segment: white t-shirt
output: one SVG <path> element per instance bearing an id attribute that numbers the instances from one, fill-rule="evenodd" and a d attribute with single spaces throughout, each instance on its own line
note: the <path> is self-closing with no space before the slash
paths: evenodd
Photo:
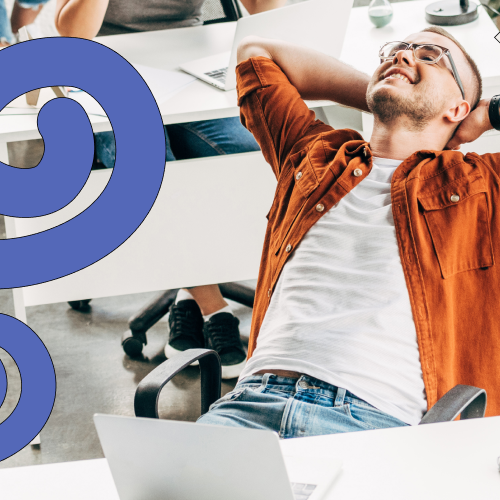
<path id="1" fill-rule="evenodd" d="M 368 176 L 316 222 L 304 237 L 283 268 L 261 327 L 255 351 L 241 374 L 240 379 L 263 369 L 282 369 L 304 373 L 333 385 L 344 388 L 384 412 L 412 425 L 418 424 L 427 408 L 415 327 L 395 233 L 390 192 L 392 175 L 401 161 L 374 157 L 373 167 Z"/>

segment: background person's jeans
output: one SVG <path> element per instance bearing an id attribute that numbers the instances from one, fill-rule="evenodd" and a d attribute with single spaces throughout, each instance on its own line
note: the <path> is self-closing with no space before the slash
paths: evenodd
<path id="1" fill-rule="evenodd" d="M 4 0 L 0 0 L 0 41 L 3 42 L 13 43 L 14 39 L 13 33 L 12 33 L 10 20 L 7 12 Z"/>
<path id="2" fill-rule="evenodd" d="M 11 29 L 11 25 L 9 17 L 6 8 L 4 0 L 0 0 L 0 41 L 8 42 L 12 44 L 15 40 Z M 48 0 L 23 0 L 18 2 L 17 2 L 21 7 L 26 9 L 30 8 L 37 9 L 39 6 L 48 2 Z"/>
<path id="3" fill-rule="evenodd" d="M 205 157 L 254 151 L 260 151 L 259 146 L 250 132 L 243 127 L 238 117 L 232 117 L 223 119 L 209 120 L 164 126 L 167 150 L 166 161 L 170 161 Z M 116 150 L 113 132 L 109 131 L 95 134 L 96 157 L 108 168 L 113 168 L 115 160 Z"/>
<path id="4" fill-rule="evenodd" d="M 208 412 L 198 419 L 198 423 L 268 430 L 276 431 L 281 438 L 292 438 L 404 426 L 410 425 L 379 410 L 342 388 L 339 388 L 303 374 L 299 379 L 280 377 L 269 373 L 262 375 L 255 375 L 243 378 L 236 386 L 234 390 L 228 393 L 213 404 Z"/>

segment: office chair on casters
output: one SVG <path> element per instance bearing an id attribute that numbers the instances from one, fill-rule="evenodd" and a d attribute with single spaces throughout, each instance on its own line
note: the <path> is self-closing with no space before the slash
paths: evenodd
<path id="1" fill-rule="evenodd" d="M 221 368 L 220 359 L 216 351 L 205 349 L 190 349 L 162 363 L 144 378 L 137 387 L 134 400 L 135 415 L 138 417 L 159 418 L 158 411 L 158 401 L 161 390 L 174 376 L 195 361 L 199 361 L 201 376 L 201 414 L 208 412 L 210 405 L 221 397 Z M 484 417 L 487 399 L 485 390 L 476 387 L 464 385 L 456 385 L 436 402 L 434 406 L 424 415 L 419 425 L 432 423 L 454 421 L 460 414 L 460 419 L 480 418 Z"/>
<path id="2" fill-rule="evenodd" d="M 146 331 L 151 327 L 168 312 L 175 299 L 178 289 L 173 289 L 162 293 L 138 313 L 129 320 L 130 329 L 122 336 L 122 346 L 126 354 L 132 357 L 138 356 L 142 353 L 143 345 L 147 344 Z M 203 5 L 201 18 L 204 24 L 211 24 L 236 21 L 243 16 L 236 0 L 206 0 Z M 248 306 L 253 307 L 254 290 L 241 285 L 228 283 L 220 286 L 222 295 L 226 298 Z M 88 310 L 91 299 L 68 301 L 72 309 L 80 311 Z"/>

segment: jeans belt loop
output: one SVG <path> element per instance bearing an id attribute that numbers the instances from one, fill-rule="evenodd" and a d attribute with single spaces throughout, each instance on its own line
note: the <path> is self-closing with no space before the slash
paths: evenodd
<path id="1" fill-rule="evenodd" d="M 304 389 L 303 388 L 302 386 L 304 383 L 304 382 L 308 385 L 306 380 L 305 379 L 306 375 L 302 375 L 297 379 L 295 387 L 295 393 L 297 393 Z"/>
<path id="2" fill-rule="evenodd" d="M 346 389 L 344 388 L 337 388 L 337 392 L 336 397 L 334 403 L 334 407 L 343 406 L 346 393 Z"/>
<path id="3" fill-rule="evenodd" d="M 262 382 L 261 383 L 262 387 L 266 387 L 268 383 L 269 378 L 271 374 L 269 373 L 265 373 L 262 378 Z"/>

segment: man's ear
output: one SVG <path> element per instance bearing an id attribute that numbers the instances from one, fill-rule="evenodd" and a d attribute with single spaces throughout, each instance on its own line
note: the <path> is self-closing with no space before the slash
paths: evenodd
<path id="1" fill-rule="evenodd" d="M 453 123 L 457 123 L 463 121 L 469 114 L 471 110 L 470 104 L 466 100 L 462 100 L 459 104 L 449 108 L 444 114 L 444 118 Z"/>

